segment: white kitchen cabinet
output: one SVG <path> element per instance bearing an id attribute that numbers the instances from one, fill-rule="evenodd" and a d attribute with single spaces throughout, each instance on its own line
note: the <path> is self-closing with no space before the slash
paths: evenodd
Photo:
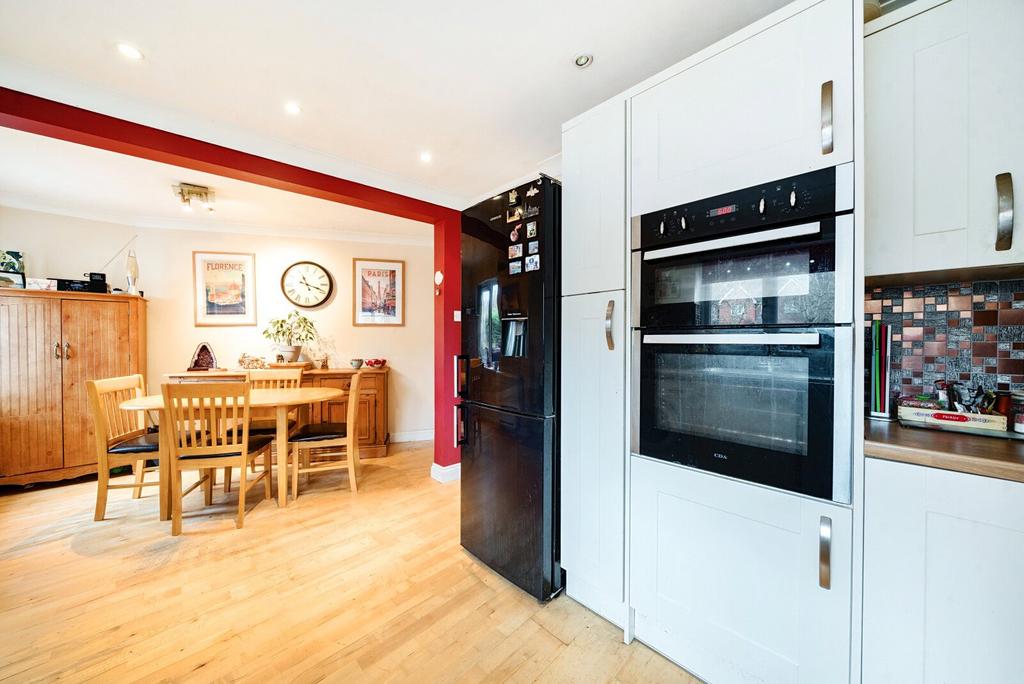
<path id="1" fill-rule="evenodd" d="M 624 429 L 625 347 L 624 299 L 622 290 L 611 293 L 581 295 L 562 298 L 560 455 L 561 465 L 561 564 L 566 573 L 566 594 L 619 626 L 625 625 L 624 581 L 625 437 Z"/>
<path id="2" fill-rule="evenodd" d="M 636 456 L 631 457 L 630 592 L 636 636 L 706 681 L 722 684 L 738 682 L 808 683 L 849 682 L 851 624 L 852 518 L 851 509 Z M 822 587 L 823 565 L 830 570 L 829 588 Z M 830 542 L 823 542 L 822 523 L 830 523 Z"/>
<path id="3" fill-rule="evenodd" d="M 603 104 L 586 113 L 563 130 L 562 145 L 562 295 L 570 295 L 625 289 L 626 238 L 625 192 L 626 154 L 625 100 L 617 99 Z"/>
<path id="4" fill-rule="evenodd" d="M 638 215 L 691 201 L 853 160 L 853 30 L 861 25 L 850 0 L 824 0 L 634 96 L 631 101 L 631 163 L 632 215 Z M 823 145 L 831 102 L 831 152 Z"/>
<path id="5" fill-rule="evenodd" d="M 1024 136 L 1019 135 L 1020 113 L 1024 108 L 1024 4 L 1018 0 L 952 0 L 865 37 L 866 275 L 875 275 L 1024 262 L 1024 231 L 1018 218 L 1010 250 L 997 251 L 997 175 L 1009 172 L 1017 183 L 1017 207 L 1023 210 Z"/>
<path id="6" fill-rule="evenodd" d="M 1024 484 L 924 467 L 868 458 L 865 467 L 863 682 L 879 683 L 950 682 L 1024 682 L 1024 659 L 1020 651 L 1020 628 L 1024 605 Z"/>

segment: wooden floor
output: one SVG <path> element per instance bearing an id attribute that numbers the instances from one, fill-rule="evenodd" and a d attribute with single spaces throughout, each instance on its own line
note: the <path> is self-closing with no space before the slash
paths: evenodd
<path id="1" fill-rule="evenodd" d="M 186 498 L 183 536 L 171 538 L 168 523 L 158 522 L 155 490 L 135 501 L 128 490 L 112 491 L 106 522 L 92 522 L 95 480 L 25 490 L 5 488 L 0 499 L 0 681 L 248 681 L 697 682 L 642 644 L 622 645 L 620 631 L 564 596 L 543 606 L 474 560 L 459 545 L 459 483 L 440 484 L 430 478 L 431 443 L 392 446 L 390 457 L 366 462 L 358 495 L 341 488 L 347 476 L 342 471 L 319 475 L 285 511 L 262 499 L 262 487 L 251 490 L 257 505 L 250 507 L 243 530 L 233 529 L 235 493 L 216 492 L 214 508 L 202 508 L 199 490 Z"/>

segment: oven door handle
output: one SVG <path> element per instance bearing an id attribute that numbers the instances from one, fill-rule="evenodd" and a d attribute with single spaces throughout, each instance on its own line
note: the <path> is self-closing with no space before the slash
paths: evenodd
<path id="1" fill-rule="evenodd" d="M 771 333 L 761 334 L 757 333 L 735 334 L 663 334 L 643 335 L 642 344 L 678 345 L 778 345 L 817 346 L 820 342 L 820 334 L 816 333 Z"/>
<path id="2" fill-rule="evenodd" d="M 652 261 L 677 256 L 713 251 L 728 248 L 770 242 L 797 237 L 820 234 L 821 230 L 821 222 L 808 223 L 763 231 L 687 244 L 644 252 L 643 261 Z"/>

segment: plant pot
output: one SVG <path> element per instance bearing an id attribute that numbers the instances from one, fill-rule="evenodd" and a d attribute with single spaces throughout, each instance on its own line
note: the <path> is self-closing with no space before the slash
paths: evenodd
<path id="1" fill-rule="evenodd" d="M 302 345 L 278 345 L 276 348 L 276 354 L 281 355 L 283 358 L 284 362 L 290 363 L 298 361 L 302 351 Z"/>

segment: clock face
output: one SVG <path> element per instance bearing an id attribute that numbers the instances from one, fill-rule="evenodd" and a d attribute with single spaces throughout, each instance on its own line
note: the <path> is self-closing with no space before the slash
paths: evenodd
<path id="1" fill-rule="evenodd" d="M 332 295 L 334 284 L 333 279 L 326 269 L 315 263 L 307 261 L 302 261 L 289 266 L 282 275 L 281 284 L 282 290 L 287 299 L 293 304 L 300 307 L 309 308 L 318 306 L 326 301 Z"/>

